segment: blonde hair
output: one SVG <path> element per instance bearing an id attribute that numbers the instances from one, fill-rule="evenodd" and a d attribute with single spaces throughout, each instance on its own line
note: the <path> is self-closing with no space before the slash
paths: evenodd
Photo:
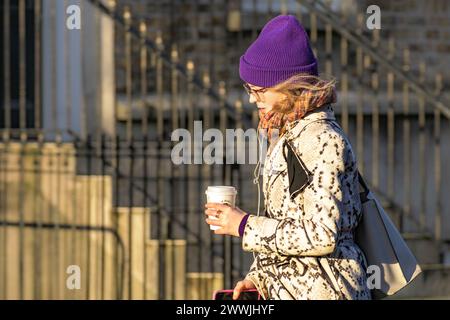
<path id="1" fill-rule="evenodd" d="M 336 82 L 335 78 L 327 79 L 312 75 L 306 74 L 297 74 L 271 88 L 273 90 L 284 94 L 284 98 L 273 106 L 272 110 L 285 114 L 289 114 L 296 109 L 300 109 L 306 112 L 315 108 L 319 102 L 330 99 L 335 93 L 335 88 Z"/>

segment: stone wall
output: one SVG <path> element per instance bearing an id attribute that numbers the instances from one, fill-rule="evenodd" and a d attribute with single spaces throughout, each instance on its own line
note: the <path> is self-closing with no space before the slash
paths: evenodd
<path id="1" fill-rule="evenodd" d="M 125 5 L 130 6 L 135 21 L 144 20 L 147 24 L 150 38 L 156 40 L 157 34 L 161 34 L 165 49 L 169 51 L 175 44 L 179 52 L 180 62 L 185 66 L 188 60 L 193 60 L 197 73 L 211 72 L 211 79 L 213 83 L 229 78 L 227 39 L 226 21 L 227 15 L 227 1 L 222 0 L 210 1 L 169 1 L 165 0 L 144 2 L 121 0 L 117 9 L 121 10 Z M 123 34 L 119 31 L 116 35 L 117 43 L 123 43 Z M 123 57 L 123 46 L 119 45 L 117 48 L 119 57 Z M 155 74 L 149 71 L 150 85 L 154 82 Z M 166 89 L 170 87 L 170 78 L 165 76 Z M 119 84 L 124 81 L 119 78 Z"/>
<path id="2" fill-rule="evenodd" d="M 237 67 L 239 57 L 245 50 L 267 20 L 283 11 L 298 16 L 309 28 L 309 19 L 306 8 L 300 8 L 295 0 L 273 1 L 270 8 L 267 1 L 257 1 L 255 7 L 252 0 L 237 0 L 227 1 L 221 0 L 177 1 L 161 0 L 148 2 L 125 0 L 119 0 L 119 8 L 129 4 L 137 19 L 144 19 L 148 24 L 153 38 L 160 29 L 166 48 L 177 43 L 183 63 L 192 58 L 199 71 L 211 70 L 212 74 L 212 81 L 221 80 L 227 81 L 227 86 L 237 88 L 240 84 Z M 376 4 L 381 8 L 381 37 L 385 42 L 390 36 L 395 37 L 397 56 L 401 60 L 403 48 L 409 48 L 411 52 L 412 71 L 417 71 L 420 60 L 427 64 L 427 81 L 434 81 L 435 73 L 449 69 L 450 60 L 448 56 L 450 52 L 450 2 L 443 0 L 422 1 L 418 0 L 404 0 L 398 1 L 374 0 L 356 1 L 352 0 L 326 1 L 332 10 L 339 14 L 345 13 L 348 17 L 350 24 L 356 24 L 356 14 L 362 13 L 367 17 L 366 10 L 369 5 Z M 323 25 L 319 22 L 318 49 L 322 50 L 324 39 Z M 333 44 L 333 55 L 338 59 L 339 47 Z M 450 81 L 450 75 L 444 73 L 444 85 Z M 364 30 L 364 34 L 370 37 L 370 30 Z"/>
<path id="3" fill-rule="evenodd" d="M 402 0 L 398 1 L 376 0 L 365 0 L 358 3 L 363 10 L 372 4 L 378 5 L 381 10 L 381 31 L 383 37 L 394 37 L 397 47 L 397 53 L 401 58 L 401 50 L 406 48 L 410 49 L 411 67 L 413 71 L 417 71 L 420 62 L 422 61 L 426 63 L 427 70 L 426 75 L 429 82 L 434 81 L 434 77 L 437 72 L 441 72 L 444 77 L 444 84 L 447 89 L 450 82 L 450 74 L 445 71 L 450 69 L 450 2 L 446 0 L 431 0 L 427 1 L 415 0 Z"/>

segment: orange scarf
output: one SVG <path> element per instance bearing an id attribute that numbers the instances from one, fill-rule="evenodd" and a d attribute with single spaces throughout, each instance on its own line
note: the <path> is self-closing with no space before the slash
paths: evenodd
<path id="1" fill-rule="evenodd" d="M 296 103 L 296 107 L 288 114 L 272 110 L 265 112 L 260 109 L 259 112 L 259 118 L 258 131 L 262 133 L 266 138 L 268 137 L 270 143 L 279 136 L 281 136 L 285 131 L 285 124 L 295 121 L 304 117 L 306 113 L 328 104 L 336 102 L 336 91 L 334 89 L 330 91 L 324 90 L 317 92 L 306 90 L 297 98 L 303 101 L 300 103 Z"/>

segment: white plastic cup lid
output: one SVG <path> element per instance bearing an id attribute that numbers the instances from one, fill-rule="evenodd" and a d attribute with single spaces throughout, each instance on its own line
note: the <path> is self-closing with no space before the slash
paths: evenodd
<path id="1" fill-rule="evenodd" d="M 234 186 L 209 186 L 205 192 L 206 194 L 210 193 L 214 193 L 231 195 L 235 195 L 237 192 Z"/>

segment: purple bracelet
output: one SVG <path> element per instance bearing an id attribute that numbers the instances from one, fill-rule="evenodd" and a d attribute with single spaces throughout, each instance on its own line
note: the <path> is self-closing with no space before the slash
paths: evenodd
<path id="1" fill-rule="evenodd" d="M 246 214 L 242 219 L 239 226 L 239 236 L 242 237 L 244 233 L 245 228 L 249 215 L 250 214 Z"/>

